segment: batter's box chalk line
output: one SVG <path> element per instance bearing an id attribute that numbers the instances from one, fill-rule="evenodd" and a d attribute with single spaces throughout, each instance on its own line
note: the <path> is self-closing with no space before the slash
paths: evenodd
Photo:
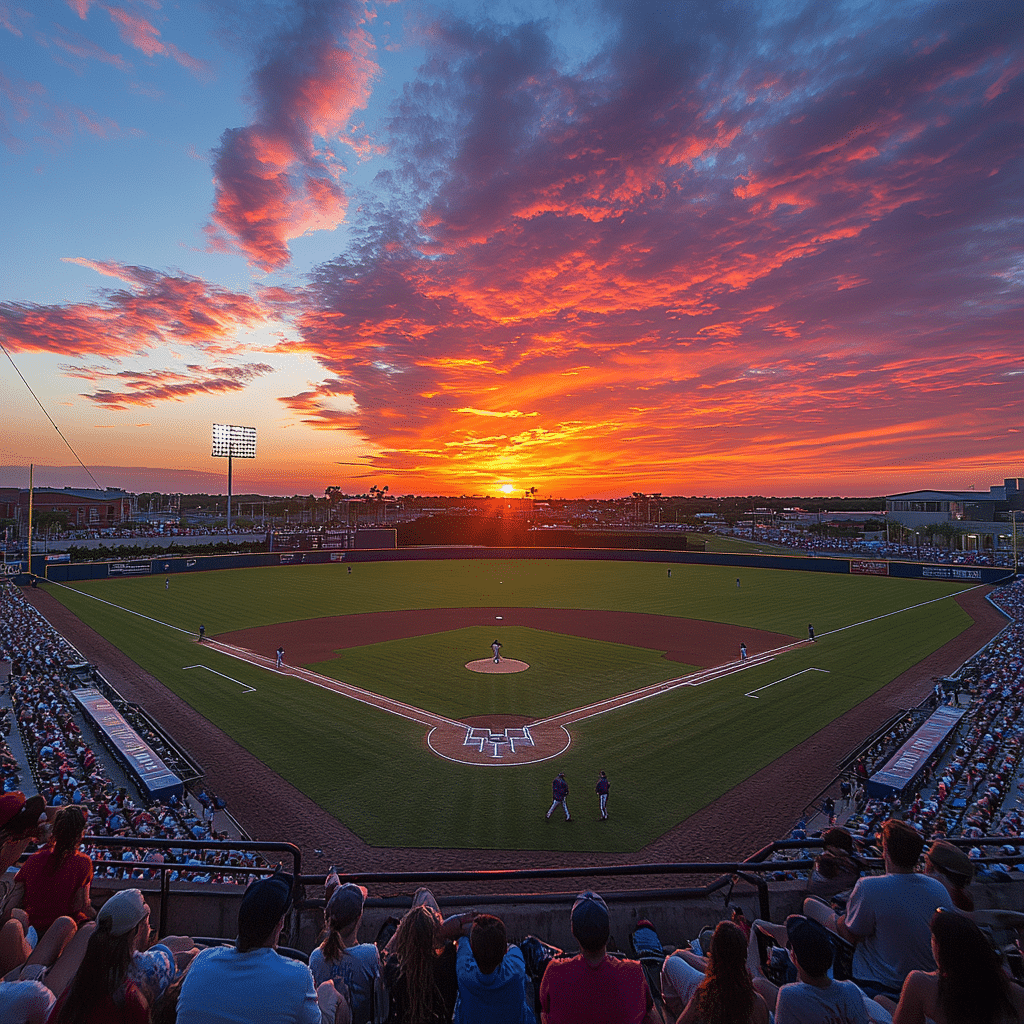
<path id="1" fill-rule="evenodd" d="M 757 694 L 778 684 L 793 679 L 810 672 L 814 672 L 830 674 L 830 670 L 814 667 L 810 667 L 797 672 L 768 684 L 757 689 L 746 693 L 744 696 L 758 699 Z"/>
<path id="2" fill-rule="evenodd" d="M 463 745 L 476 748 L 479 753 L 484 753 L 486 747 L 490 747 L 491 757 L 502 757 L 504 748 L 508 747 L 509 753 L 515 754 L 517 742 L 520 747 L 531 747 L 535 745 L 528 727 L 517 727 L 507 728 L 499 733 L 484 727 L 471 727 L 467 730 Z"/>

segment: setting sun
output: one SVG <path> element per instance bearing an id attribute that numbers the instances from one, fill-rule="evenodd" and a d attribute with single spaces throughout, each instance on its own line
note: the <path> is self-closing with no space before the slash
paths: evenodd
<path id="1" fill-rule="evenodd" d="M 503 494 L 509 494 L 513 493 L 514 487 L 510 484 L 503 484 L 500 489 Z"/>

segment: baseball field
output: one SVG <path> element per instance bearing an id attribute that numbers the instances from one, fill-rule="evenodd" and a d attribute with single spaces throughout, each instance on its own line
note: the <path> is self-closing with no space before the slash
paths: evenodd
<path id="1" fill-rule="evenodd" d="M 81 583 L 51 590 L 56 598 L 153 676 L 371 846 L 628 853 L 640 849 L 855 706 L 966 629 L 972 620 L 951 597 L 966 587 L 942 582 L 747 568 L 631 562 L 476 559 L 312 565 L 183 574 Z M 545 818 L 553 775 L 566 772 L 573 823 Z M 594 785 L 602 768 L 611 780 L 610 821 L 598 822 Z M 494 639 L 504 659 L 518 671 L 488 669 Z M 277 647 L 285 649 L 283 669 L 274 666 Z"/>

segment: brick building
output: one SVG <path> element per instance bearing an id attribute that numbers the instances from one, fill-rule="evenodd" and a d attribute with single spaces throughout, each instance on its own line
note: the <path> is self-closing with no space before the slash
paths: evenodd
<path id="1" fill-rule="evenodd" d="M 34 489 L 33 510 L 34 517 L 44 513 L 63 514 L 66 518 L 68 529 L 109 529 L 132 518 L 134 496 L 119 488 L 108 488 L 104 490 L 83 488 L 59 488 L 38 487 Z M 24 537 L 27 530 L 29 499 L 29 489 L 21 489 L 18 493 L 17 516 L 19 529 Z"/>

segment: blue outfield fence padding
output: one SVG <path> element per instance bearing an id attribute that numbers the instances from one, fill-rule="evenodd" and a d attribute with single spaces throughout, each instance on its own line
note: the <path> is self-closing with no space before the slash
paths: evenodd
<path id="1" fill-rule="evenodd" d="M 423 548 L 280 551 L 260 553 L 161 556 L 66 564 L 45 563 L 44 556 L 33 556 L 32 569 L 38 577 L 61 583 L 142 575 L 172 575 L 177 573 L 266 566 L 366 563 L 380 561 L 418 561 L 484 559 L 575 559 L 728 566 L 734 568 L 755 568 L 945 580 L 953 582 L 995 584 L 1009 582 L 1014 576 L 1012 568 L 908 562 L 882 559 L 797 555 L 716 553 L 647 549 L 611 549 L 593 548 L 431 547 Z"/>

